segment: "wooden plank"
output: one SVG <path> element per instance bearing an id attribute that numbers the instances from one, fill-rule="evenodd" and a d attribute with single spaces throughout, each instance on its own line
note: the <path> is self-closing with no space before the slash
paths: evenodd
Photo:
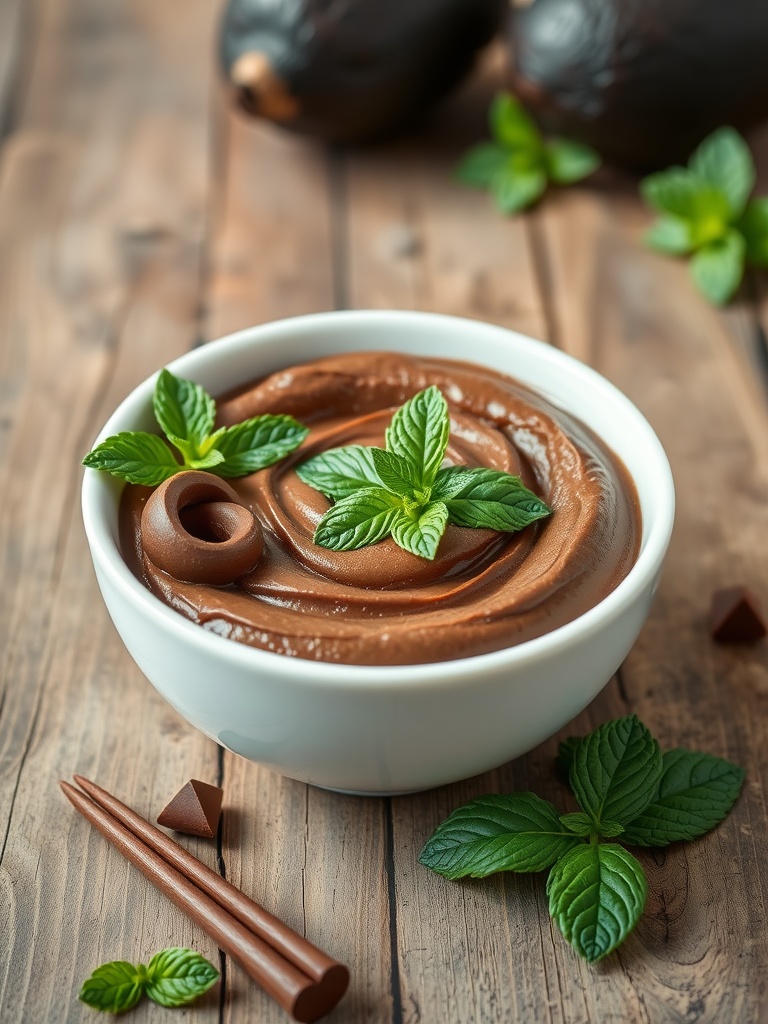
<path id="1" fill-rule="evenodd" d="M 381 801 L 343 797 L 287 780 L 233 755 L 225 753 L 223 779 L 227 800 L 242 811 L 224 818 L 223 855 L 228 877 L 283 919 L 352 967 L 352 981 L 338 1019 L 382 1022 L 391 1020 L 390 970 L 387 891 L 384 870 L 385 809 Z M 331 159 L 323 146 L 233 114 L 225 116 L 223 136 L 227 144 L 215 207 L 220 211 L 212 244 L 211 273 L 206 298 L 209 337 L 270 319 L 333 308 L 337 289 L 336 238 Z M 227 984 L 224 1021 L 252 1020 L 281 1024 L 286 1015 L 252 984 Z"/>
<path id="2" fill-rule="evenodd" d="M 0 900 L 8 926 L 0 931 L 0 1002 L 2 1021 L 80 1021 L 85 1011 L 75 998 L 80 984 L 97 963 L 116 958 L 143 959 L 169 944 L 190 944 L 217 960 L 216 946 L 166 903 L 69 808 L 58 791 L 57 780 L 79 770 L 107 785 L 146 815 L 154 816 L 190 775 L 216 781 L 218 758 L 215 746 L 188 727 L 157 697 L 129 659 L 108 620 L 91 572 L 78 512 L 79 462 L 106 415 L 135 382 L 192 345 L 196 337 L 207 191 L 208 78 L 190 54 L 206 54 L 213 20 L 208 4 L 187 4 L 183 20 L 149 1 L 104 5 L 94 0 L 57 0 L 45 6 L 36 70 L 0 167 L 0 412 L 5 442 L 0 456 L 3 594 L 0 610 L 3 700 L 0 715 Z M 218 1019 L 218 993 L 202 1002 L 199 1019 Z M 212 844 L 191 842 L 202 856 L 214 863 Z M 158 1020 L 168 1012 L 158 1007 L 143 1010 L 145 1020 Z"/>

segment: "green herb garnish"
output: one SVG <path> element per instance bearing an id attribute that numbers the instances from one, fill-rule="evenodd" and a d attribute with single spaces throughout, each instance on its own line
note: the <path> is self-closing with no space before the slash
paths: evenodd
<path id="1" fill-rule="evenodd" d="M 489 111 L 489 123 L 494 141 L 476 146 L 467 153 L 457 169 L 457 178 L 467 185 L 488 189 L 492 194 L 499 209 L 506 214 L 518 212 L 532 205 L 541 197 L 550 181 L 557 184 L 572 184 L 591 174 L 600 164 L 600 156 L 587 146 L 560 138 L 544 139 L 534 121 L 515 97 L 508 93 L 500 93 L 494 98 Z"/>
<path id="2" fill-rule="evenodd" d="M 421 863 L 447 878 L 482 877 L 500 871 L 532 872 L 550 869 L 547 885 L 550 913 L 563 934 L 581 956 L 592 963 L 608 955 L 631 933 L 643 912 L 648 890 L 644 869 L 637 859 L 620 845 L 600 841 L 616 837 L 629 845 L 662 847 L 680 840 L 691 840 L 704 835 L 725 818 L 740 793 L 744 770 L 718 757 L 677 748 L 662 754 L 658 744 L 635 714 L 606 723 L 581 740 L 572 736 L 559 745 L 557 769 L 566 770 L 581 811 L 561 816 L 553 805 L 530 792 L 483 796 L 455 810 L 433 833 L 418 857 Z"/>
<path id="3" fill-rule="evenodd" d="M 148 965 L 136 965 L 123 961 L 111 962 L 98 967 L 83 984 L 79 998 L 93 1009 L 118 1014 L 134 1007 L 145 993 L 155 1003 L 168 1007 L 176 1007 L 186 1005 L 208 990 L 219 979 L 219 973 L 207 959 L 191 949 L 171 947 L 154 955 Z"/>
<path id="4" fill-rule="evenodd" d="M 447 524 L 512 532 L 550 515 L 550 509 L 515 476 L 497 470 L 454 466 L 441 469 L 450 434 L 450 419 L 446 400 L 435 385 L 415 395 L 396 411 L 386 432 L 386 448 L 351 446 L 329 450 L 298 465 L 296 472 L 303 481 L 336 502 L 318 523 L 313 540 L 319 545 L 337 551 L 356 550 L 391 536 L 402 549 L 432 561 Z"/>
<path id="5" fill-rule="evenodd" d="M 641 182 L 641 192 L 647 203 L 661 215 L 646 235 L 647 245 L 669 255 L 691 256 L 690 270 L 696 286 L 709 300 L 718 305 L 727 303 L 740 284 L 746 263 L 759 267 L 768 267 L 768 197 L 749 199 L 755 182 L 755 166 L 749 147 L 737 131 L 725 126 L 710 134 L 693 153 L 687 167 L 675 166 L 647 177 Z"/>
<path id="6" fill-rule="evenodd" d="M 153 397 L 153 406 L 156 419 L 169 441 L 182 457 L 182 465 L 162 437 L 144 432 L 122 432 L 108 438 L 91 451 L 82 462 L 87 467 L 108 472 L 132 483 L 155 486 L 177 473 L 188 469 L 205 470 L 225 478 L 240 477 L 272 465 L 297 448 L 309 431 L 289 415 L 261 415 L 230 427 L 213 430 L 216 408 L 214 399 L 198 384 L 175 376 L 164 368 L 158 376 Z"/>

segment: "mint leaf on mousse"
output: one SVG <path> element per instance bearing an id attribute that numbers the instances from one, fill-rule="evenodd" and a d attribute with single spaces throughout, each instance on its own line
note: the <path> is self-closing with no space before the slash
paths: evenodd
<path id="1" fill-rule="evenodd" d="M 155 416 L 167 439 L 181 456 L 181 464 L 166 442 L 157 435 L 144 432 L 122 432 L 108 438 L 92 450 L 83 460 L 83 466 L 107 472 L 131 483 L 156 486 L 175 474 L 188 469 L 205 470 L 226 478 L 243 476 L 273 464 L 297 448 L 309 431 L 288 415 L 261 415 L 230 427 L 213 430 L 216 407 L 214 399 L 198 384 L 174 376 L 166 368 L 158 374 L 153 399 Z"/>
<path id="2" fill-rule="evenodd" d="M 702 836 L 725 818 L 739 794 L 744 776 L 742 769 L 714 756 L 676 748 L 661 756 L 656 741 L 634 714 L 605 724 L 584 738 L 569 737 L 558 746 L 557 771 L 568 771 L 581 810 L 561 815 L 554 806 L 531 793 L 493 794 L 480 797 L 455 810 L 434 832 L 421 851 L 419 862 L 447 878 L 482 877 L 498 871 L 534 872 L 551 868 L 547 884 L 550 913 L 563 934 L 581 956 L 592 963 L 611 953 L 631 932 L 642 914 L 649 887 L 641 864 L 619 844 L 600 841 L 617 837 L 625 844 L 662 847 L 672 842 Z"/>
<path id="3" fill-rule="evenodd" d="M 386 448 L 355 446 L 334 449 L 311 458 L 295 467 L 301 480 L 336 502 L 318 523 L 313 542 L 334 550 L 355 550 L 391 536 L 402 549 L 432 561 L 447 525 L 515 532 L 551 514 L 549 507 L 513 475 L 490 469 L 455 466 L 441 469 L 449 441 L 450 417 L 446 400 L 437 387 L 432 386 L 414 396 L 395 412 L 386 431 Z"/>

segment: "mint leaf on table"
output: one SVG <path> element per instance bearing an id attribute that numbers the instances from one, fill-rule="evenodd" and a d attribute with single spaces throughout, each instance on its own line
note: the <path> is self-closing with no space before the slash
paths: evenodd
<path id="1" fill-rule="evenodd" d="M 705 138 L 692 155 L 687 167 L 673 167 L 646 177 L 641 183 L 641 192 L 647 204 L 661 215 L 646 234 L 646 244 L 668 255 L 691 256 L 691 275 L 699 291 L 717 306 L 727 303 L 739 287 L 746 264 L 768 267 L 768 199 L 749 199 L 755 182 L 755 165 L 748 146 L 740 134 L 730 127 L 722 127 Z"/>
<path id="2" fill-rule="evenodd" d="M 544 140 L 534 121 L 517 98 L 503 91 L 495 97 L 489 109 L 489 125 L 494 141 L 479 144 L 466 153 L 456 171 L 457 178 L 466 185 L 488 189 L 502 213 L 516 213 L 534 204 L 546 190 L 548 182 L 559 184 L 571 184 L 591 174 L 600 165 L 600 156 L 588 147 L 565 139 Z"/>
<path id="3" fill-rule="evenodd" d="M 555 806 L 532 793 L 518 793 L 505 796 L 489 795 L 474 800 L 453 812 L 434 832 L 419 856 L 419 862 L 451 880 L 466 876 L 481 877 L 503 870 L 530 872 L 545 870 L 571 849 L 580 839 L 562 826 Z"/>
<path id="4" fill-rule="evenodd" d="M 631 845 L 658 846 L 702 836 L 725 818 L 739 794 L 745 773 L 740 768 L 712 755 L 677 749 L 660 755 L 658 745 L 635 714 L 603 724 L 586 737 L 569 737 L 560 743 L 556 763 L 559 773 L 568 773 L 581 810 L 560 815 L 554 806 L 531 793 L 493 794 L 480 797 L 452 812 L 427 841 L 418 860 L 446 878 L 479 877 L 505 870 L 524 872 L 551 869 L 547 883 L 550 913 L 566 939 L 589 963 L 601 959 L 617 947 L 635 927 L 645 904 L 648 888 L 642 865 L 619 844 L 600 842 L 613 837 Z"/>
<path id="5" fill-rule="evenodd" d="M 108 472 L 132 483 L 155 487 L 183 468 L 174 457 L 168 446 L 159 436 L 141 432 L 122 432 L 108 438 L 85 457 L 83 463 L 86 467 Z"/>
<path id="6" fill-rule="evenodd" d="M 740 793 L 744 777 L 743 769 L 725 760 L 706 754 L 680 749 L 674 749 L 663 754 L 662 774 L 650 803 L 638 816 L 628 823 L 622 839 L 631 845 L 648 846 L 665 846 L 672 842 L 697 838 L 707 833 L 725 818 Z"/>
<path id="7" fill-rule="evenodd" d="M 564 855 L 553 867 L 547 882 L 550 914 L 565 938 L 585 960 L 591 963 L 600 960 L 611 952 L 631 933 L 641 916 L 648 894 L 647 880 L 641 864 L 627 851 L 617 844 L 589 844 L 581 844 Z"/>
<path id="8" fill-rule="evenodd" d="M 433 560 L 447 524 L 514 532 L 552 514 L 547 505 L 514 476 L 496 470 L 456 466 L 441 468 L 449 444 L 450 418 L 447 402 L 437 387 L 432 386 L 415 395 L 395 411 L 385 435 L 386 448 L 350 446 L 321 453 L 296 466 L 299 478 L 335 503 L 318 524 L 313 539 L 316 544 L 338 551 L 354 550 L 390 537 L 402 548 L 418 557 Z"/>
<path id="9" fill-rule="evenodd" d="M 156 419 L 169 441 L 182 457 L 181 464 L 161 437 L 145 432 L 124 432 L 110 437 L 94 448 L 83 460 L 84 466 L 110 473 L 132 483 L 156 486 L 176 473 L 189 469 L 209 471 L 221 477 L 240 477 L 273 464 L 297 448 L 309 431 L 288 415 L 262 415 L 231 427 L 213 430 L 216 408 L 214 399 L 198 384 L 176 377 L 164 368 L 158 375 L 153 396 L 153 407 Z"/>
<path id="10" fill-rule="evenodd" d="M 98 967 L 84 983 L 79 994 L 80 1000 L 95 1009 L 112 1013 L 119 1013 L 132 1008 L 142 997 L 146 980 L 146 969 L 124 961 L 114 961 Z"/>
<path id="11" fill-rule="evenodd" d="M 171 1007 L 186 1005 L 209 989 L 219 979 L 219 973 L 207 959 L 191 949 L 172 947 L 155 954 L 147 966 L 120 961 L 111 962 L 98 967 L 84 983 L 79 994 L 80 1000 L 95 1009 L 112 1013 L 121 1013 L 134 1007 L 144 994 L 160 1005 Z"/>
<path id="12" fill-rule="evenodd" d="M 191 949 L 174 947 L 163 950 L 153 956 L 147 968 L 148 979 L 145 990 L 148 997 L 158 1004 L 168 1007 L 176 1007 L 186 1005 L 208 990 L 219 979 L 219 973 L 207 959 Z"/>
<path id="13" fill-rule="evenodd" d="M 605 724 L 586 737 L 575 750 L 570 770 L 570 784 L 582 810 L 588 814 L 598 830 L 602 821 L 614 821 L 622 824 L 635 818 L 650 802 L 662 772 L 662 755 L 658 744 L 635 714 Z"/>

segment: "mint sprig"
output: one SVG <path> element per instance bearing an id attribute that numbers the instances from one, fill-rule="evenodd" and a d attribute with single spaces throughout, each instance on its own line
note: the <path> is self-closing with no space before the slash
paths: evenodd
<path id="1" fill-rule="evenodd" d="M 231 478 L 247 475 L 273 464 L 297 448 L 307 435 L 308 429 L 288 415 L 261 415 L 227 428 L 214 429 L 216 406 L 214 399 L 198 384 L 175 376 L 164 368 L 158 376 L 153 397 L 153 412 L 168 441 L 181 457 L 181 464 L 170 446 L 158 435 L 142 432 L 122 432 L 108 438 L 92 450 L 83 460 L 83 465 L 112 474 L 131 483 L 155 486 L 177 473 L 188 469 L 209 471 L 220 477 Z"/>
<path id="2" fill-rule="evenodd" d="M 640 861 L 616 842 L 600 841 L 615 838 L 630 845 L 659 846 L 703 836 L 725 818 L 740 793 L 744 770 L 713 755 L 677 749 L 661 754 L 658 744 L 635 714 L 606 723 L 584 738 L 569 737 L 559 745 L 557 771 L 568 774 L 581 811 L 560 815 L 553 805 L 529 792 L 483 796 L 457 809 L 437 828 L 420 853 L 419 862 L 448 878 L 481 877 L 500 871 L 530 872 L 551 869 L 547 883 L 550 913 L 566 939 L 590 963 L 606 957 L 630 934 L 642 914 L 649 887 Z"/>
<path id="3" fill-rule="evenodd" d="M 737 130 L 723 126 L 704 139 L 692 155 L 686 167 L 675 166 L 648 176 L 641 183 L 641 192 L 647 204 L 660 215 L 646 235 L 646 244 L 659 251 L 673 256 L 691 256 L 691 275 L 699 291 L 716 305 L 725 305 L 738 290 L 746 264 L 758 267 L 768 267 L 768 197 L 749 199 L 755 183 L 755 165 L 749 148 Z"/>
<path id="4" fill-rule="evenodd" d="M 395 412 L 385 434 L 386 448 L 351 446 L 329 450 L 298 465 L 296 471 L 300 478 L 335 503 L 316 526 L 314 543 L 335 551 L 356 550 L 391 536 L 402 549 L 433 561 L 447 524 L 509 532 L 518 531 L 552 513 L 546 504 L 525 486 L 519 477 L 496 470 L 455 466 L 441 469 L 450 436 L 450 418 L 447 403 L 439 389 L 434 385 L 416 394 Z"/>
<path id="5" fill-rule="evenodd" d="M 565 185 L 577 182 L 595 171 L 600 164 L 600 156 L 587 146 L 561 138 L 544 139 L 535 123 L 515 96 L 502 92 L 494 98 L 489 111 L 489 124 L 494 141 L 480 144 L 466 154 L 456 171 L 458 179 L 465 184 L 489 190 L 500 210 L 506 214 L 518 212 L 534 204 L 545 192 L 548 182 Z"/>
<path id="6" fill-rule="evenodd" d="M 97 1010 L 113 1013 L 121 1013 L 135 1006 L 144 994 L 160 1005 L 174 1007 L 186 1005 L 208 990 L 219 979 L 219 973 L 209 961 L 196 952 L 187 948 L 172 947 L 155 954 L 147 966 L 123 961 L 111 962 L 98 967 L 84 983 L 79 994 L 80 1000 Z"/>

